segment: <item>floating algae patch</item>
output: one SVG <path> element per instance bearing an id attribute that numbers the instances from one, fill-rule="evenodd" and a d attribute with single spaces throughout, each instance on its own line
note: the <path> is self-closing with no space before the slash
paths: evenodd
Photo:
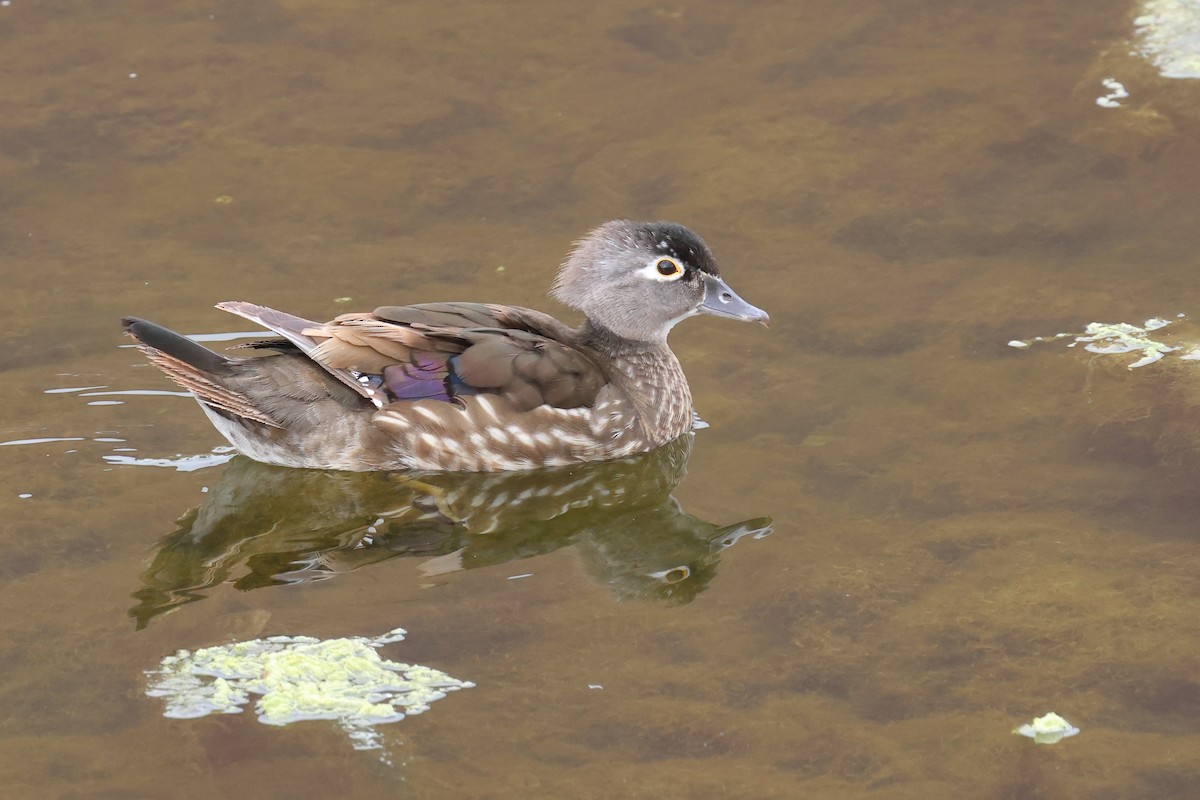
<path id="1" fill-rule="evenodd" d="M 1150 338 L 1150 333 L 1171 324 L 1170 320 L 1152 317 L 1139 327 L 1128 323 L 1088 323 L 1082 333 L 1059 333 L 1052 336 L 1034 338 L 1027 340 L 1015 340 L 1008 342 L 1009 346 L 1024 349 L 1036 342 L 1053 341 L 1066 338 L 1074 338 L 1069 347 L 1083 343 L 1086 351 L 1099 354 L 1141 353 L 1141 357 L 1127 366 L 1132 369 L 1156 362 L 1166 354 L 1181 349 Z"/>
<path id="2" fill-rule="evenodd" d="M 254 696 L 259 722 L 282 726 L 302 720 L 336 720 L 349 735 L 355 749 L 379 749 L 381 745 L 375 726 L 418 714 L 451 691 L 475 686 L 432 668 L 384 660 L 376 652 L 381 646 L 403 640 L 406 631 L 398 629 L 374 638 L 353 637 L 324 640 L 302 636 L 278 636 L 190 651 L 182 650 L 163 659 L 158 669 L 146 671 L 150 681 L 146 695 L 165 699 L 164 717 L 186 719 L 216 714 L 240 713 Z"/>
<path id="3" fill-rule="evenodd" d="M 1146 0 L 1142 6 L 1141 13 L 1134 21 L 1136 32 L 1138 53 L 1155 65 L 1164 78 L 1200 78 L 1200 0 Z"/>
<path id="4" fill-rule="evenodd" d="M 1033 739 L 1036 744 L 1055 744 L 1063 739 L 1076 735 L 1081 731 L 1053 711 L 1043 716 L 1035 718 L 1029 723 L 1021 725 L 1013 730 L 1013 734 L 1027 737 Z"/>

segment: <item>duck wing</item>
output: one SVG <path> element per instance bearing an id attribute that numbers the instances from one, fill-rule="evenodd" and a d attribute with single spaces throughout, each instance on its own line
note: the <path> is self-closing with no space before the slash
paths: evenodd
<path id="1" fill-rule="evenodd" d="M 589 355 L 572 344 L 573 329 L 546 314 L 521 307 L 464 303 L 447 303 L 380 307 L 373 312 L 344 314 L 327 323 L 318 323 L 250 303 L 228 302 L 217 306 L 275 331 L 330 374 L 382 409 L 389 404 L 433 400 L 462 405 L 465 397 L 481 394 L 495 395 L 506 399 L 514 411 L 525 412 L 542 405 L 565 409 L 590 406 L 609 379 Z"/>

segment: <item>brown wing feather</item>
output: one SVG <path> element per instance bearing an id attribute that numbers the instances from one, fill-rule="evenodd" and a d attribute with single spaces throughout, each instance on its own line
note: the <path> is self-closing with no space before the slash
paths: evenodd
<path id="1" fill-rule="evenodd" d="M 418 304 L 407 306 L 385 306 L 375 309 L 372 316 L 377 319 L 406 326 L 422 326 L 428 328 L 461 329 L 484 327 L 508 327 L 501 324 L 500 316 L 494 311 L 496 307 L 475 303 L 465 303 L 445 302 L 439 303 Z"/>
<path id="2" fill-rule="evenodd" d="M 519 411 L 526 411 L 543 404 L 563 408 L 572 408 L 591 405 L 598 391 L 607 381 L 604 374 L 591 358 L 572 346 L 522 331 L 479 330 L 462 332 L 470 344 L 455 361 L 458 374 L 467 385 L 499 394 L 509 399 Z"/>
<path id="3" fill-rule="evenodd" d="M 388 306 L 377 308 L 373 313 L 374 318 L 429 330 L 456 330 L 476 328 L 497 328 L 509 330 L 522 330 L 560 341 L 569 341 L 575 332 L 570 326 L 545 313 L 524 307 L 495 304 L 461 303 L 432 303 L 407 306 Z"/>
<path id="4" fill-rule="evenodd" d="M 547 315 L 520 307 L 463 303 L 447 303 L 380 307 L 372 313 L 346 313 L 327 323 L 315 323 L 248 303 L 226 303 L 220 307 L 261 323 L 284 336 L 315 362 L 343 382 L 378 403 L 380 396 L 364 392 L 357 375 L 383 375 L 392 365 L 417 366 L 425 381 L 440 374 L 462 394 L 483 393 L 505 396 L 516 410 L 523 412 L 544 404 L 563 409 L 590 406 L 608 378 L 588 355 L 571 344 L 573 329 Z M 407 380 L 404 373 L 388 372 L 390 380 Z"/>
<path id="5" fill-rule="evenodd" d="M 318 342 L 308 335 L 305 329 L 317 324 L 306 319 L 270 308 L 242 301 L 226 301 L 217 304 L 216 307 L 255 322 L 283 336 L 305 354 L 311 356 L 312 351 L 318 346 Z M 380 405 L 379 400 L 351 374 L 344 369 L 326 367 L 327 371 L 334 377 L 363 397 L 371 400 L 375 405 Z"/>

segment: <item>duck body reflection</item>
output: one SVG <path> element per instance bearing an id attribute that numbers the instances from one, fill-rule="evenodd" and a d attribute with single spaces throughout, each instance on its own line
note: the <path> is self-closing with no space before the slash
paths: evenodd
<path id="1" fill-rule="evenodd" d="M 232 461 L 200 506 L 187 511 L 178 521 L 176 530 L 162 539 L 134 597 L 140 601 L 129 613 L 142 628 L 156 615 L 204 597 L 215 586 L 231 582 L 238 590 L 325 579 L 371 564 L 402 556 L 426 558 L 421 570 L 430 575 L 503 564 L 575 544 L 592 578 L 608 584 L 618 599 L 653 598 L 679 603 L 690 601 L 712 581 L 721 552 L 748 534 L 758 539 L 771 532 L 771 520 L 762 517 L 720 527 L 687 514 L 670 495 L 685 474 L 694 439 L 690 433 L 668 445 L 638 457 L 587 465 L 506 473 L 354 473 L 291 469 L 264 465 L 240 456 Z"/>

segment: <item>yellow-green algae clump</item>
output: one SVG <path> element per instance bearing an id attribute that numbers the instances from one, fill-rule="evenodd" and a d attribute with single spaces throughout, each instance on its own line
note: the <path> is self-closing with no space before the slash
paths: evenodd
<path id="1" fill-rule="evenodd" d="M 1143 327 L 1125 323 L 1088 323 L 1082 333 L 1059 333 L 1053 336 L 1009 341 L 1009 346 L 1022 349 L 1029 347 L 1032 343 L 1050 341 L 1066 338 L 1074 338 L 1068 347 L 1083 343 L 1084 349 L 1090 352 L 1105 355 L 1129 353 L 1139 353 L 1141 357 L 1128 365 L 1130 370 L 1159 361 L 1166 354 L 1181 349 L 1150 338 L 1150 333 L 1170 325 L 1172 321 L 1161 318 L 1153 318 L 1145 321 Z"/>
<path id="2" fill-rule="evenodd" d="M 1036 717 L 1029 723 L 1021 725 L 1013 730 L 1013 734 L 1027 737 L 1033 739 L 1036 744 L 1054 744 L 1079 733 L 1079 729 L 1055 712 L 1051 712 L 1041 717 Z"/>
<path id="3" fill-rule="evenodd" d="M 335 719 L 349 734 L 355 749 L 377 749 L 380 745 L 374 726 L 424 712 L 432 702 L 445 697 L 446 692 L 475 686 L 432 668 L 384 660 L 377 654 L 378 647 L 403 640 L 406 631 L 398 629 L 374 638 L 355 637 L 324 640 L 305 636 L 277 636 L 192 651 L 182 650 L 163 659 L 157 670 L 148 670 L 148 696 L 165 698 L 164 717 L 185 719 L 217 714 L 240 713 L 254 695 L 259 696 L 254 706 L 260 723 L 282 725 L 302 720 Z"/>

